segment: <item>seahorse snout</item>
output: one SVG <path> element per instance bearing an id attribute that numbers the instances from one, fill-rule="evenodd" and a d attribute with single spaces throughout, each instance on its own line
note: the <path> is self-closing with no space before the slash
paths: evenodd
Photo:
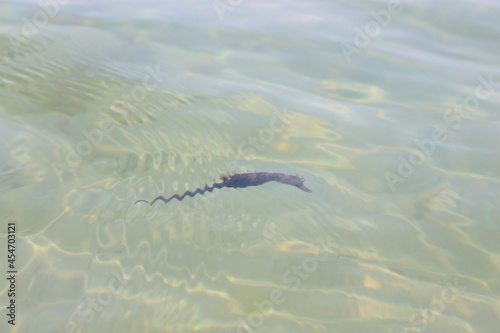
<path id="1" fill-rule="evenodd" d="M 304 191 L 308 192 L 312 192 L 313 191 L 303 185 L 300 185 L 298 186 L 297 187 Z"/>

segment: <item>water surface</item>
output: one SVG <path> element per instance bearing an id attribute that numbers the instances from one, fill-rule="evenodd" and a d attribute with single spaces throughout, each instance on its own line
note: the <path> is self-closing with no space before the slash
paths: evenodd
<path id="1" fill-rule="evenodd" d="M 0 17 L 0 174 L 3 221 L 1 244 L 6 244 L 7 221 L 17 221 L 17 322 L 14 327 L 1 320 L 8 332 L 406 332 L 496 332 L 499 323 L 500 211 L 499 153 L 500 85 L 498 30 L 499 5 L 493 1 L 403 1 L 394 9 L 385 1 L 140 1 L 72 1 L 44 7 L 34 1 L 3 1 Z M 169 204 L 134 205 L 135 200 L 174 195 L 219 181 L 221 175 L 259 171 L 302 175 L 312 194 L 276 183 L 245 189 L 224 189 Z M 6 311 L 8 286 L 4 279 L 0 286 L 2 312 Z"/>

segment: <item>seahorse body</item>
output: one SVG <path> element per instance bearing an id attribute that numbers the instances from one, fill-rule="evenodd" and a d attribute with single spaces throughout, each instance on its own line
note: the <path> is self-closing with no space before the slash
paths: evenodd
<path id="1" fill-rule="evenodd" d="M 237 174 L 230 176 L 225 176 L 221 177 L 222 182 L 213 184 L 211 187 L 207 185 L 202 189 L 198 188 L 193 192 L 187 191 L 182 195 L 180 196 L 176 194 L 168 198 L 162 196 L 158 196 L 150 202 L 142 199 L 135 202 L 136 203 L 141 202 L 145 202 L 152 206 L 156 201 L 160 200 L 166 203 L 174 199 L 181 201 L 187 196 L 193 197 L 197 194 L 203 194 L 206 192 L 212 192 L 214 189 L 227 187 L 232 188 L 243 188 L 251 186 L 258 186 L 271 181 L 275 181 L 294 186 L 306 192 L 313 192 L 303 185 L 303 178 L 296 176 L 288 175 L 281 173 L 277 173 L 257 172 L 255 173 L 247 173 Z"/>

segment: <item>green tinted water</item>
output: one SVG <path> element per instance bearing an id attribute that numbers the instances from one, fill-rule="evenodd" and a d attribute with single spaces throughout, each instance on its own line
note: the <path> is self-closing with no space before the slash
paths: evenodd
<path id="1" fill-rule="evenodd" d="M 496 332 L 499 320 L 500 212 L 498 128 L 500 99 L 497 24 L 500 7 L 493 1 L 402 2 L 396 7 L 384 1 L 228 2 L 199 2 L 61 2 L 5 1 L 0 16 L 0 106 L 2 253 L 7 253 L 8 221 L 16 222 L 16 326 L 10 325 L 5 314 L 0 325 L 9 332 Z M 258 171 L 303 175 L 310 193 L 276 183 L 242 189 L 224 189 L 165 205 L 134 205 L 135 200 L 178 194 L 219 181 L 220 175 Z M 4 278 L 0 284 L 0 307 L 8 313 L 9 285 Z M 2 255 L 2 271 L 7 276 L 7 256 Z"/>

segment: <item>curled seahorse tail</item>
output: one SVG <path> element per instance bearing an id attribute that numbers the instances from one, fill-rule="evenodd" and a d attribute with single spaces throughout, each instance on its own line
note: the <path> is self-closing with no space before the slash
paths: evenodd
<path id="1" fill-rule="evenodd" d="M 161 196 L 156 197 L 156 198 L 148 204 L 153 205 L 156 201 L 160 200 L 164 202 L 165 204 L 174 199 L 176 199 L 180 201 L 182 201 L 186 196 L 193 197 L 197 194 L 204 194 L 206 191 L 211 192 L 216 188 L 220 188 L 223 187 L 220 182 L 218 185 L 217 183 L 212 186 L 211 187 L 207 185 L 202 189 L 199 188 L 192 192 L 188 190 L 184 194 L 180 196 L 176 194 L 168 198 L 168 199 Z M 147 202 L 146 200 L 138 200 L 141 201 Z"/>
<path id="2" fill-rule="evenodd" d="M 145 202 L 149 204 L 149 201 L 141 199 L 142 200 L 138 200 L 133 204 L 137 204 L 139 202 Z"/>
<path id="3" fill-rule="evenodd" d="M 149 203 L 150 206 L 154 204 L 155 202 L 159 200 L 164 201 L 164 203 L 166 203 L 173 199 L 174 196 L 173 196 L 169 198 L 168 199 L 162 196 L 158 196 Z M 176 194 L 175 196 L 177 196 Z"/>
<path id="4" fill-rule="evenodd" d="M 194 191 L 195 192 L 187 191 L 182 195 L 182 199 L 179 200 L 181 200 L 186 196 L 194 197 L 197 194 L 203 194 L 208 191 L 208 192 L 212 192 L 215 188 L 219 188 L 218 184 L 214 184 L 214 185 L 210 187 L 211 186 L 205 185 L 206 186 L 202 189 L 199 188 Z"/>

